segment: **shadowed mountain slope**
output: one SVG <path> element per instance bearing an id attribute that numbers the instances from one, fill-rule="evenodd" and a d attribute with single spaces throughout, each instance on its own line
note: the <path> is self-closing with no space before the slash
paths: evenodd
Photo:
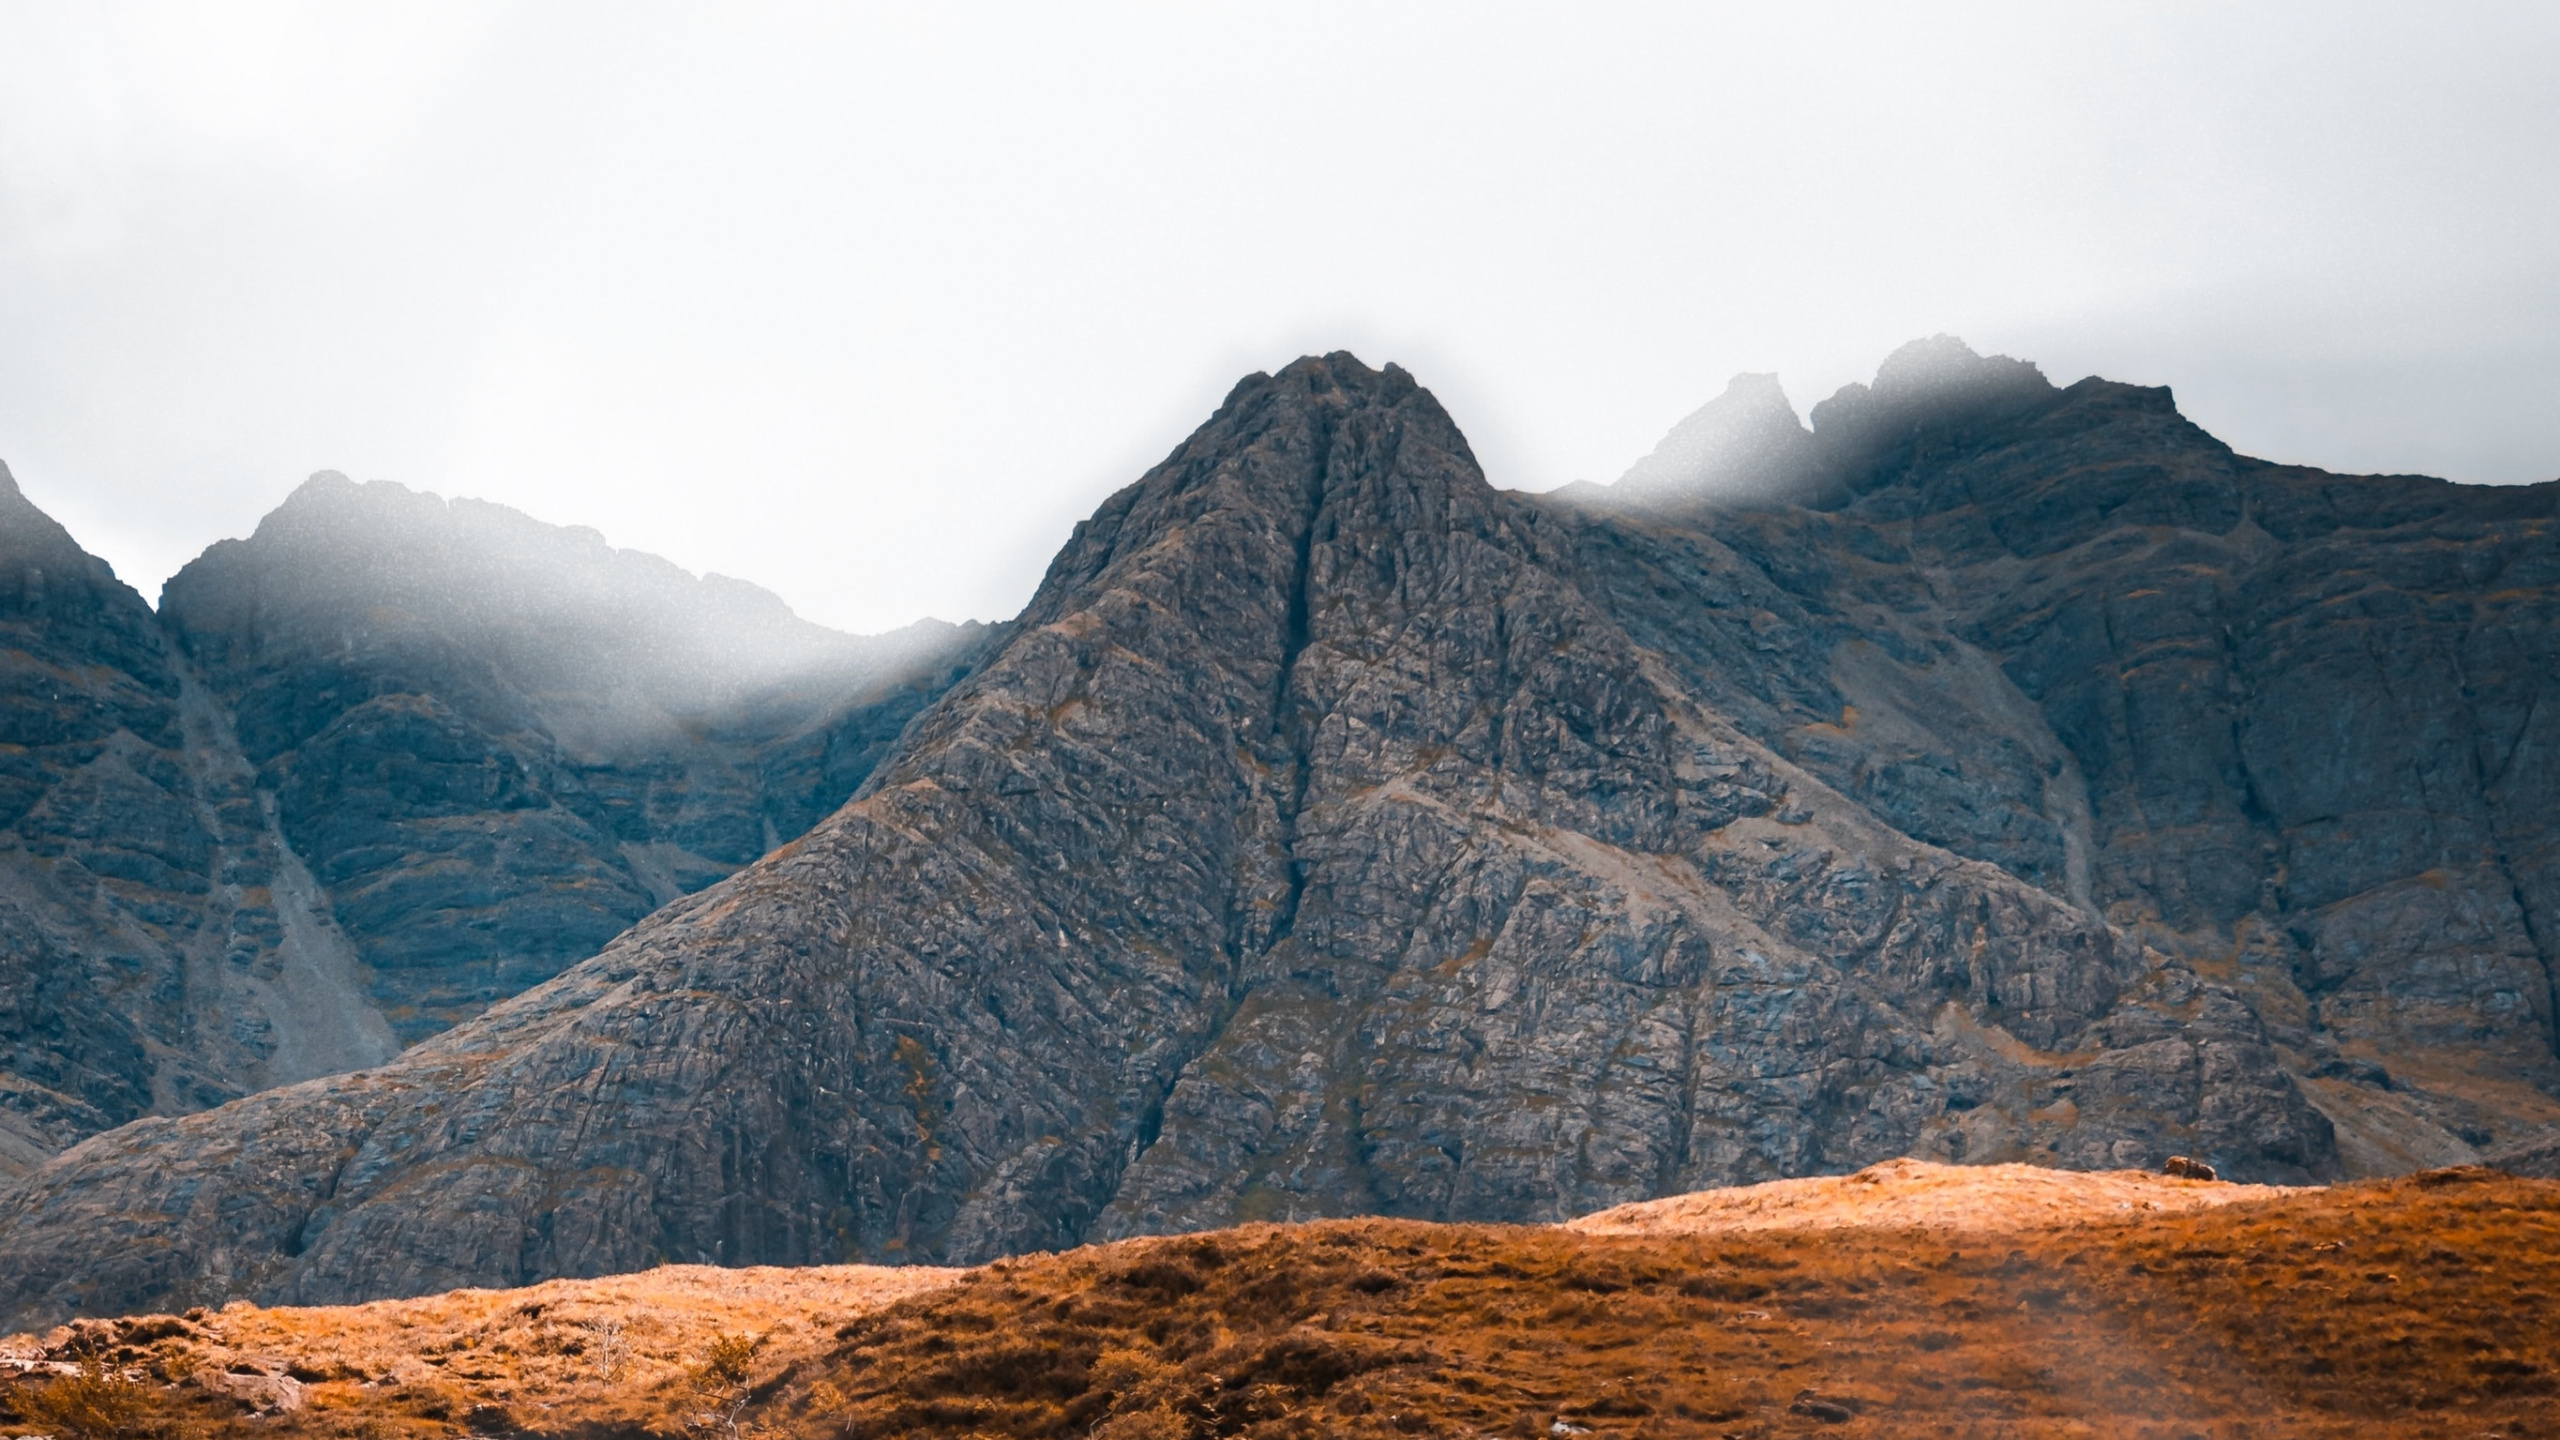
<path id="1" fill-rule="evenodd" d="M 889 637 L 844 637 L 797 620 L 773 596 L 737 582 L 707 579 L 497 507 L 317 476 L 246 540 L 220 543 L 174 579 L 158 616 L 0 474 L 0 1175 L 26 1171 L 84 1136 L 148 1114 L 182 1114 L 270 1086 L 380 1063 L 415 1039 L 580 960 L 658 904 L 717 880 L 811 824 L 851 794 L 905 724 L 984 648 L 987 628 L 922 625 Z"/>
<path id="2" fill-rule="evenodd" d="M 238 1053 L 181 1058 L 197 1048 L 190 1019 L 167 992 L 191 963 L 170 922 L 199 913 L 218 873 L 212 817 L 197 803 L 185 744 L 181 678 L 148 606 L 25 497 L 0 467 L 0 1175 L 30 1167 L 78 1138 L 172 1103 L 190 1108 L 240 1093 Z"/>
<path id="3" fill-rule="evenodd" d="M 2136 493 L 2093 461 L 2184 425 L 2138 392 L 2046 449 L 2034 427 L 2064 414 L 2032 367 L 1955 368 L 1937 411 L 1888 380 L 1816 413 L 1869 468 L 1823 472 L 1815 500 L 1730 523 L 1493 492 L 1446 414 L 1403 373 L 1336 355 L 1243 381 L 1204 428 L 1080 527 L 998 652 L 922 715 L 856 799 L 797 842 L 635 926 L 593 959 L 372 1071 L 97 1137 L 0 1198 L 0 1280 L 12 1320 L 244 1296 L 314 1302 L 705 1261 L 956 1260 L 1234 1220 L 1369 1213 L 1440 1219 L 1549 1219 L 1712 1184 L 1849 1168 L 1899 1153 L 2115 1167 L 2201 1153 L 2240 1179 L 2311 1180 L 2346 1169 L 2327 1115 L 2393 1093 L 2345 1069 L 2341 1100 L 2304 1091 L 2326 1052 L 2245 973 L 2142 914 L 2100 908 L 2098 831 L 2069 829 L 2068 749 L 2014 735 L 2039 709 L 1998 666 L 1905 639 L 1931 634 L 1930 573 L 1902 553 L 1823 548 L 1890 475 L 1970 475 L 1963 524 L 2027 536 L 2089 512 L 2169 527 L 2206 496 L 2174 459 Z M 1888 765 L 1927 721 L 1976 742 L 2006 790 L 1927 828 L 1842 757 L 1864 742 Z M 1909 613 L 1868 640 L 1911 728 L 1862 732 L 1842 710 L 1843 621 Z M 2059 469 L 2044 492 L 1961 467 L 1998 444 Z M 1921 703 L 1963 676 L 1971 711 Z"/>

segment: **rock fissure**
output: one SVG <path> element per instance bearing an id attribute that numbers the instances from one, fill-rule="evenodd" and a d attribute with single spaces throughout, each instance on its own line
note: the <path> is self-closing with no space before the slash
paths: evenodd
<path id="1" fill-rule="evenodd" d="M 2560 1060 L 2560 958 L 2555 957 L 2553 944 L 2535 918 L 2534 909 L 2522 886 L 2516 879 L 2513 864 L 2504 848 L 2496 852 L 2495 861 L 2501 877 L 2508 887 L 2509 897 L 2517 909 L 2523 929 L 2541 967 L 2545 986 L 2546 1015 L 2550 1018 L 2546 1029 L 2555 1060 Z"/>
<path id="2" fill-rule="evenodd" d="M 1319 411 L 1315 446 L 1318 467 L 1296 526 L 1283 636 L 1271 707 L 1273 737 L 1280 743 L 1286 793 L 1276 806 L 1277 842 L 1284 856 L 1286 883 L 1261 952 L 1265 954 L 1291 937 L 1305 889 L 1305 867 L 1297 852 L 1299 823 L 1313 769 L 1308 704 L 1299 689 L 1299 664 L 1312 640 L 1312 572 L 1316 539 L 1331 486 L 1335 426 L 1329 411 Z"/>
<path id="3" fill-rule="evenodd" d="M 2466 747 L 2477 792 L 2490 802 L 2485 805 L 2484 823 L 2492 845 L 2492 860 L 2540 968 L 2544 984 L 2545 1038 L 2555 1062 L 2560 1062 L 2560 955 L 2555 955 L 2555 937 L 2545 935 L 2545 925 L 2537 916 L 2534 902 L 2518 878 L 2511 856 L 2511 840 L 2494 799 L 2496 781 L 2475 743 Z M 2460 682 L 2458 689 L 2472 735 L 2486 734 L 2477 712 L 2477 699 L 2458 652 L 2452 659 Z M 2527 725 L 2539 706 L 2540 696 L 2527 711 Z"/>

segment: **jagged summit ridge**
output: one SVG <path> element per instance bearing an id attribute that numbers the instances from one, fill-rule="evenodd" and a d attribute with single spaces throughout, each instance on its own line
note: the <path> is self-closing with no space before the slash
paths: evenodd
<path id="1" fill-rule="evenodd" d="M 1813 408 L 1811 419 L 1814 432 L 1840 448 L 1871 444 L 1923 420 L 2017 409 L 2052 395 L 2054 388 L 2033 363 L 2004 356 L 1983 357 L 1955 336 L 1940 334 L 1901 345 L 1880 364 L 1873 386 L 1852 382 Z"/>
<path id="2" fill-rule="evenodd" d="M 2002 356 L 1982 357 L 1956 337 L 1942 334 L 1906 343 L 1881 362 L 1873 385 L 1853 381 L 1813 407 L 1810 428 L 1799 419 L 1773 374 L 1738 374 L 1719 397 L 1682 421 L 1610 488 L 1570 487 L 1568 495 L 1650 507 L 1697 502 L 1726 505 L 1794 502 L 1840 504 L 1877 465 L 1920 429 L 2013 416 L 2056 393 L 2034 364 Z"/>

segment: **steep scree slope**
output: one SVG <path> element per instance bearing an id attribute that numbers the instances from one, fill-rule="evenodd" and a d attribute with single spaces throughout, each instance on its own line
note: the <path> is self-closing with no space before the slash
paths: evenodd
<path id="1" fill-rule="evenodd" d="M 1679 649 L 1676 612 L 1723 583 L 1697 542 L 1628 526 L 1629 545 L 1690 546 L 1697 568 L 1644 616 L 1574 510 L 1491 491 L 1449 418 L 1406 374 L 1336 355 L 1242 382 L 1208 424 L 1078 530 L 1000 651 L 923 715 L 860 796 L 801 840 L 637 925 L 595 958 L 370 1072 L 127 1127 L 59 1158 L 0 1202 L 0 1278 L 9 1320 L 228 1297 L 319 1302 L 697 1261 L 955 1260 L 1228 1220 L 1370 1212 L 1445 1219 L 1547 1219 L 1710 1184 L 1845 1168 L 1907 1152 L 2140 1166 L 2182 1149 L 2254 1180 L 2337 1174 L 2331 1122 L 2306 1099 L 2246 994 L 2052 888 L 1903 833 L 1759 735 L 1793 688 L 1821 681 L 1776 613 L 1698 630 L 1775 656 L 1762 698 Z"/>

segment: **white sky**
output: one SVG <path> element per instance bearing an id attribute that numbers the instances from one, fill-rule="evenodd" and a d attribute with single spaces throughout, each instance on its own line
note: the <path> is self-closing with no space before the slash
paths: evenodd
<path id="1" fill-rule="evenodd" d="M 1914 336 L 1943 330 L 2039 362 L 2058 383 L 2089 373 L 2175 386 L 2187 413 L 2247 452 L 2326 465 L 2510 482 L 2560 477 L 2560 5 L 1385 5 L 694 6 L 0 3 L 0 453 L 32 496 L 146 593 L 214 538 L 240 534 L 316 468 L 489 499 L 777 590 L 807 616 L 852 629 L 1013 613 L 1076 518 L 1169 450 L 1242 373 L 1335 347 L 1406 364 L 1447 403 L 1501 486 L 1613 477 L 1737 370 L 1777 370 L 1801 410 Z"/>

